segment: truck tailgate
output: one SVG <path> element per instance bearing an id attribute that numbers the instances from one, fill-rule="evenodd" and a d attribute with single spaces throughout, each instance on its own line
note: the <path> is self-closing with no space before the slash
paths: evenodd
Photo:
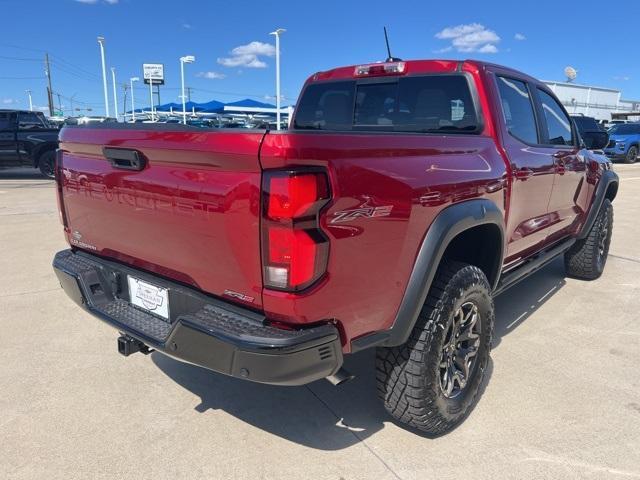
<path id="1" fill-rule="evenodd" d="M 129 128 L 65 128 L 61 134 L 61 162 L 59 175 L 62 188 L 62 197 L 67 224 L 66 232 L 71 245 L 199 288 L 207 292 L 249 305 L 260 308 L 262 287 L 259 222 L 261 168 L 259 162 L 259 151 L 264 131 L 196 131 L 179 127 L 172 130 L 129 126 Z M 145 164 L 141 170 L 130 170 L 114 165 L 105 155 L 104 147 L 136 151 Z"/>

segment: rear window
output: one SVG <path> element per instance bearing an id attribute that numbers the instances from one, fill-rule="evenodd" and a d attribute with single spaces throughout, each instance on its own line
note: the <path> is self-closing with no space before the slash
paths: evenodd
<path id="1" fill-rule="evenodd" d="M 408 77 L 393 81 L 368 82 L 358 84 L 354 81 L 331 82 L 311 84 L 305 90 L 298 107 L 294 121 L 294 129 L 347 131 L 371 130 L 397 132 L 452 133 L 470 133 L 478 130 L 478 120 L 467 79 L 461 75 L 437 75 Z"/>

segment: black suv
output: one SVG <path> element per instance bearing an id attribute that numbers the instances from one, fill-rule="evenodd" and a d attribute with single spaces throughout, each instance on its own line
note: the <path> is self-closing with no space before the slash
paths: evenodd
<path id="1" fill-rule="evenodd" d="M 45 175 L 52 178 L 54 174 L 55 152 L 58 147 L 58 129 L 51 126 L 44 115 L 40 112 L 16 110 L 0 110 L 0 168 L 29 165 L 39 169 Z"/>

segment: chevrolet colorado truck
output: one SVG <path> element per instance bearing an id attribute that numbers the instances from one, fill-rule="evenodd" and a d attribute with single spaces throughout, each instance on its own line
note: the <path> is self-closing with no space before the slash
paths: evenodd
<path id="1" fill-rule="evenodd" d="M 55 152 L 58 147 L 58 130 L 50 125 L 44 115 L 40 112 L 0 109 L 0 168 L 20 166 L 31 166 L 35 168 L 39 168 L 42 174 L 53 179 L 54 173 Z"/>
<path id="2" fill-rule="evenodd" d="M 313 74 L 304 85 L 289 131 L 224 129 L 207 131 L 180 125 L 106 125 L 63 128 L 56 162 L 57 192 L 61 219 L 70 248 L 55 255 L 53 265 L 64 291 L 81 307 L 119 331 L 118 347 L 121 354 L 156 351 L 240 379 L 279 385 L 302 385 L 325 377 L 337 385 L 351 376 L 342 368 L 344 355 L 375 347 L 378 392 L 388 412 L 400 422 L 434 436 L 445 433 L 463 420 L 475 402 L 487 366 L 494 322 L 494 297 L 562 254 L 568 275 L 584 279 L 599 278 L 607 260 L 618 179 L 606 157 L 589 152 L 607 145 L 607 132 L 587 132 L 582 139 L 564 108 L 542 82 L 514 70 L 477 61 L 397 61 L 344 67 Z"/>

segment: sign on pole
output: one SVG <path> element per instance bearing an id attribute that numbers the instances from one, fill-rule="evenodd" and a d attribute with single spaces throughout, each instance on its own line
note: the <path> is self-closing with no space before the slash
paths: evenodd
<path id="1" fill-rule="evenodd" d="M 145 84 L 164 85 L 164 64 L 143 64 L 143 76 Z"/>

